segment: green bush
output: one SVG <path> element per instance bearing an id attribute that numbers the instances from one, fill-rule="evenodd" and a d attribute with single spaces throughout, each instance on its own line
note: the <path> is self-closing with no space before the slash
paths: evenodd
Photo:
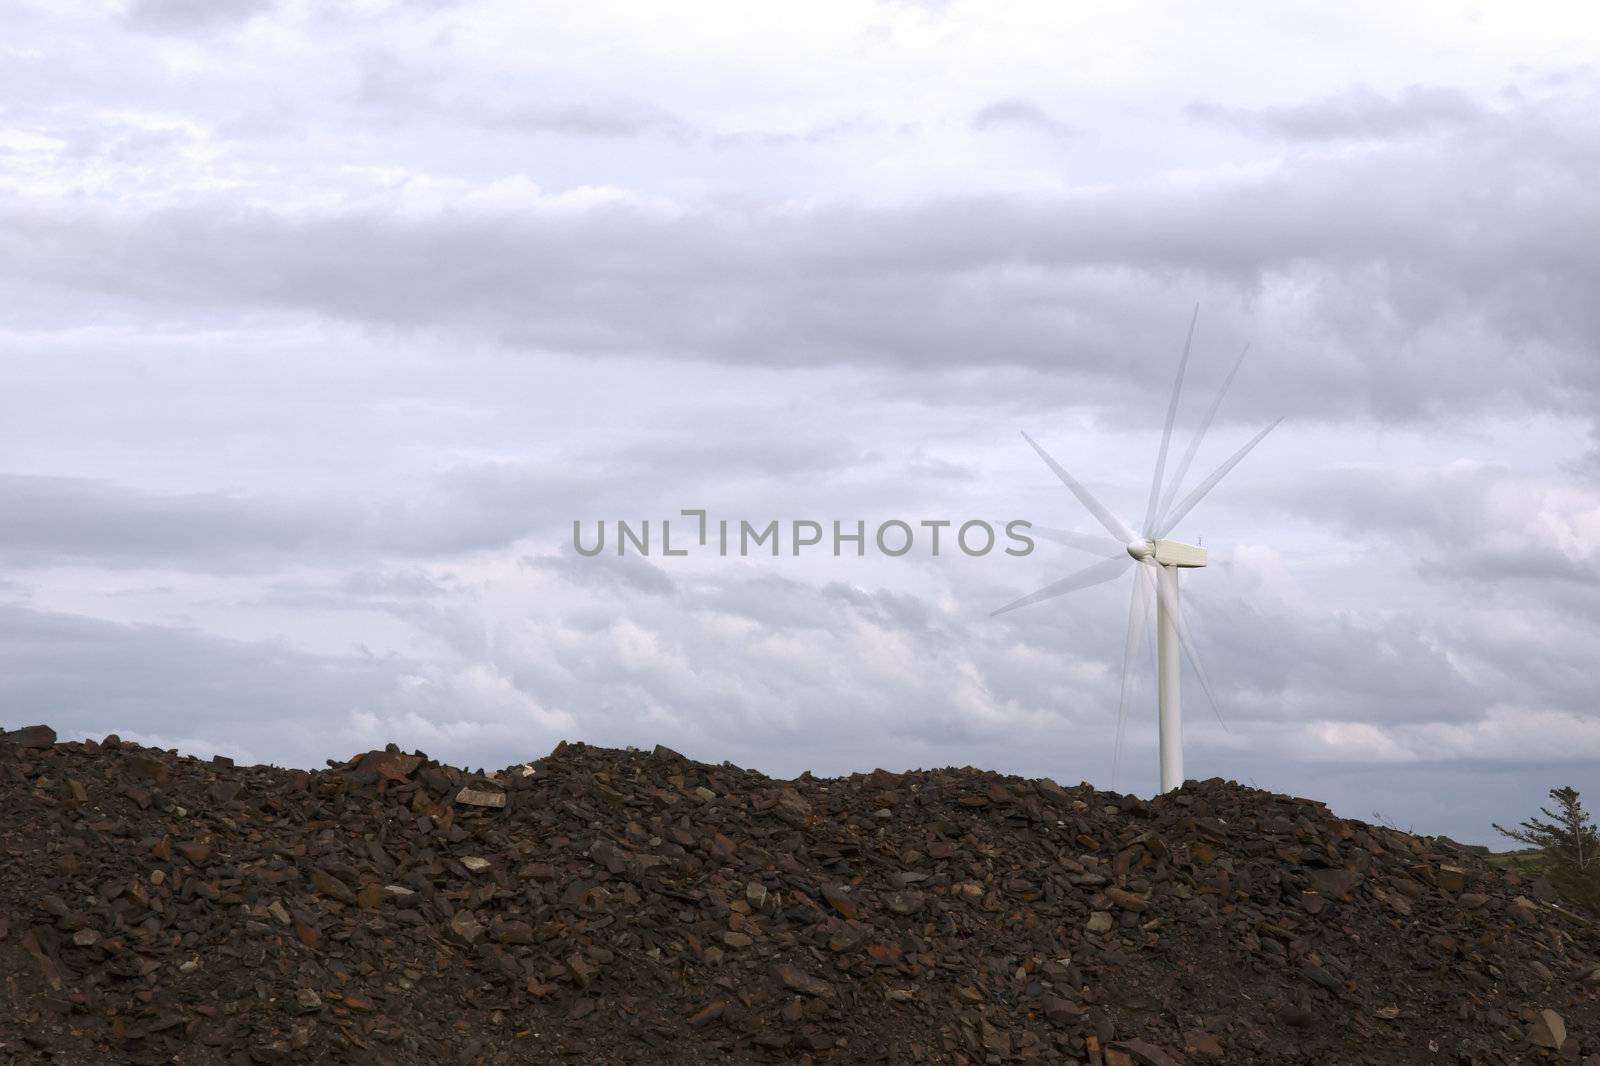
<path id="1" fill-rule="evenodd" d="M 1600 913 L 1600 839 L 1592 820 L 1582 805 L 1579 792 L 1569 786 L 1549 791 L 1554 806 L 1540 809 L 1545 818 L 1530 818 L 1511 830 L 1495 823 L 1493 828 L 1503 835 L 1538 849 L 1536 853 L 1527 853 L 1526 868 L 1547 878 L 1564 900 Z"/>

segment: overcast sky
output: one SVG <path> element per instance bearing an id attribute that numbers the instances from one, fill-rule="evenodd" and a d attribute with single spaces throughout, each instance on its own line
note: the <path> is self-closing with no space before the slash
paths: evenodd
<path id="1" fill-rule="evenodd" d="M 305 767 L 389 741 L 477 767 L 541 756 L 560 739 L 670 747 L 783 775 L 966 764 L 1110 787 L 1131 577 L 993 619 L 991 609 L 1094 561 L 1044 541 L 1032 555 L 857 557 L 579 556 L 571 523 L 672 518 L 687 507 L 736 521 L 980 519 L 1099 529 L 1018 435 L 1026 430 L 1131 525 L 1142 518 L 1169 392 L 1194 306 L 1201 308 L 1169 472 L 1241 348 L 1249 352 L 1189 474 L 1192 485 L 1275 417 L 1288 419 L 1173 531 L 1212 553 L 1182 591 L 1225 728 L 1185 672 L 1187 776 L 1222 776 L 1328 801 L 1341 814 L 1485 843 L 1562 784 L 1600 795 L 1600 299 L 1600 32 L 1579 6 L 1357 3 L 1186 5 L 936 2 L 616 4 L 241 0 L 10 0 L 0 22 L 0 720 Z M 1153 667 L 1147 648 L 1114 784 L 1148 795 L 1157 785 Z"/>

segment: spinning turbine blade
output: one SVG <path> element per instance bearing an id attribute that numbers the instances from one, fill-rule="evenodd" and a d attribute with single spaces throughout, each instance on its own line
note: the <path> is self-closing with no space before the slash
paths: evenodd
<path id="1" fill-rule="evenodd" d="M 1153 477 L 1144 520 L 1140 528 L 1141 534 L 1149 536 L 1156 519 L 1158 498 L 1161 492 L 1167 455 L 1190 351 L 1199 308 L 1198 303 L 1194 310 L 1169 404 L 1163 434 Z"/>
<path id="2" fill-rule="evenodd" d="M 1184 652 L 1194 670 L 1220 724 L 1227 730 L 1226 724 L 1222 719 L 1219 705 L 1214 695 L 1207 676 L 1201 663 L 1196 648 L 1181 614 L 1178 601 L 1154 572 L 1154 565 L 1140 568 L 1154 588 L 1162 606 L 1171 622 Z"/>
<path id="3" fill-rule="evenodd" d="M 1157 526 L 1162 524 L 1200 446 L 1249 349 L 1246 345 L 1227 374 L 1188 447 L 1164 495 L 1158 510 Z"/>
<path id="4" fill-rule="evenodd" d="M 1181 686 L 1182 662 L 1186 658 L 1224 731 L 1228 729 L 1213 687 L 1201 661 L 1195 635 L 1180 606 L 1179 569 L 1204 567 L 1208 561 L 1205 549 L 1164 539 L 1283 419 L 1269 423 L 1184 496 L 1185 481 L 1250 348 L 1245 345 L 1227 371 L 1168 480 L 1168 459 L 1173 457 L 1172 439 L 1198 318 L 1198 304 L 1194 307 L 1169 401 L 1142 525 L 1135 534 L 1025 432 L 1023 438 L 1111 537 L 1046 527 L 1032 527 L 1040 539 L 1070 546 L 1100 557 L 1092 565 L 991 612 L 994 616 L 1115 579 L 1131 567 L 1134 571 L 1119 692 L 1111 782 L 1116 785 L 1129 714 L 1136 700 L 1134 672 L 1154 613 L 1157 633 L 1156 690 L 1160 790 L 1164 793 L 1183 787 L 1184 773 Z"/>
<path id="5" fill-rule="evenodd" d="M 1183 621 L 1195 648 L 1199 649 L 1203 643 L 1208 647 L 1215 647 L 1208 639 L 1208 630 L 1205 616 L 1196 612 L 1194 597 L 1191 591 L 1186 590 L 1180 598 L 1188 613 L 1184 617 Z M 1214 713 L 1224 732 L 1232 733 L 1228 723 L 1224 720 L 1217 705 L 1213 703 Z"/>
<path id="6" fill-rule="evenodd" d="M 1135 667 L 1147 628 L 1146 624 L 1149 612 L 1150 600 L 1149 591 L 1142 576 L 1135 574 L 1132 589 L 1115 738 L 1113 765 L 1112 786 L 1114 791 L 1119 771 L 1120 755 L 1131 699 L 1131 686 Z"/>
<path id="7" fill-rule="evenodd" d="M 1075 574 L 1046 586 L 1039 590 L 991 612 L 994 616 L 1061 595 L 1112 580 L 1125 571 L 1135 561 L 1125 553 L 1123 557 L 1106 559 L 1093 564 Z"/>
<path id="8" fill-rule="evenodd" d="M 1121 543 L 1126 544 L 1134 539 L 1132 532 L 1118 520 L 1074 478 L 1039 446 L 1027 433 L 1023 432 L 1023 436 L 1063 483 L 1108 532 Z"/>
<path id="9" fill-rule="evenodd" d="M 1110 558 L 1126 554 L 1126 547 L 1102 535 L 1087 534 L 1076 531 L 1065 531 L 1052 528 L 1034 526 L 1031 531 L 1038 537 L 1057 543 L 1073 547 L 1098 556 Z"/>
<path id="10" fill-rule="evenodd" d="M 1182 501 L 1177 506 L 1172 514 L 1164 519 L 1155 537 L 1162 538 L 1236 465 L 1269 433 L 1285 419 L 1280 417 L 1261 431 L 1224 463 Z"/>

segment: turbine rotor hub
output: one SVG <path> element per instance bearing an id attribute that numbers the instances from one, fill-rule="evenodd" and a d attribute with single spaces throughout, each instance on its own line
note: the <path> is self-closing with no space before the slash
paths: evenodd
<path id="1" fill-rule="evenodd" d="M 1153 557 L 1155 553 L 1155 545 L 1153 541 L 1148 539 L 1136 539 L 1131 541 L 1125 546 L 1129 555 L 1137 561 L 1145 561 Z"/>

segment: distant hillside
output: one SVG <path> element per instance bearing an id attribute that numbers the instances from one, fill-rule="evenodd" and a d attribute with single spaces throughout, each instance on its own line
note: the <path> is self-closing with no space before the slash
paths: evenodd
<path id="1" fill-rule="evenodd" d="M 1507 852 L 1486 854 L 1487 861 L 1495 866 L 1537 874 L 1542 873 L 1548 862 L 1548 855 L 1544 849 L 1529 848 Z"/>
<path id="2" fill-rule="evenodd" d="M 1487 858 L 1493 854 L 1488 847 L 1481 845 L 1470 845 L 1457 842 L 1447 836 L 1441 836 L 1434 838 L 1445 844 L 1476 855 Z"/>

